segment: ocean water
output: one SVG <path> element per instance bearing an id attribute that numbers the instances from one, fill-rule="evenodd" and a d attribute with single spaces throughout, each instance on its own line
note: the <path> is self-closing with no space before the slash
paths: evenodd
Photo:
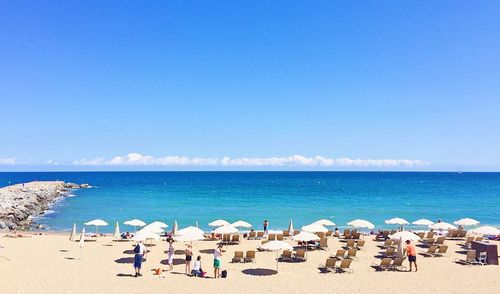
<path id="1" fill-rule="evenodd" d="M 91 184 L 95 188 L 74 190 L 73 197 L 65 198 L 51 207 L 49 212 L 36 220 L 52 230 L 62 231 L 70 229 L 75 222 L 80 227 L 84 222 L 97 218 L 105 219 L 110 224 L 136 218 L 149 222 L 160 220 L 171 225 L 176 219 L 180 227 L 194 225 L 197 220 L 202 229 L 208 229 L 208 223 L 214 219 L 223 218 L 229 221 L 244 220 L 253 224 L 255 228 L 261 229 L 263 220 L 268 218 L 271 229 L 279 230 L 287 227 L 289 220 L 293 219 L 296 228 L 322 218 L 330 219 L 340 228 L 345 227 L 348 221 L 358 218 L 366 219 L 374 223 L 376 228 L 391 228 L 384 224 L 384 220 L 395 217 L 401 217 L 411 221 L 421 218 L 451 222 L 464 217 L 473 217 L 483 224 L 500 225 L 500 173 L 460 173 L 388 172 L 51 172 L 43 173 L 15 172 L 0 173 L 0 186 L 36 180 L 59 180 Z M 121 224 L 121 231 L 134 229 Z M 109 232 L 114 229 L 111 225 L 101 230 Z"/>

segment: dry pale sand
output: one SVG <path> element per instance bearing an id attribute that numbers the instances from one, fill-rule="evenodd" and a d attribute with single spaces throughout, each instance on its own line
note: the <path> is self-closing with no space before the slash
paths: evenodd
<path id="1" fill-rule="evenodd" d="M 223 269 L 228 270 L 228 278 L 219 280 L 188 277 L 184 275 L 184 268 L 182 251 L 187 245 L 176 242 L 176 258 L 173 272 L 165 272 L 160 276 L 153 275 L 151 269 L 158 267 L 164 268 L 166 243 L 161 242 L 151 247 L 147 260 L 143 265 L 144 277 L 135 278 L 130 276 L 133 272 L 132 263 L 132 242 L 113 242 L 111 237 L 104 237 L 95 242 L 88 242 L 81 251 L 77 242 L 70 242 L 67 235 L 52 234 L 18 239 L 0 238 L 0 245 L 5 246 L 0 251 L 0 274 L 2 280 L 0 293 L 156 293 L 172 291 L 178 293 L 305 293 L 397 293 L 500 293 L 500 266 L 464 266 L 455 263 L 453 259 L 464 256 L 455 252 L 461 250 L 456 241 L 445 241 L 451 248 L 449 256 L 433 258 L 418 257 L 419 272 L 377 272 L 369 265 L 380 260 L 375 257 L 379 250 L 375 243 L 367 236 L 367 249 L 359 253 L 360 260 L 352 263 L 353 274 L 321 274 L 317 268 L 330 254 L 340 248 L 341 244 L 336 238 L 329 238 L 330 250 L 310 252 L 306 262 L 298 263 L 279 263 L 279 273 L 266 276 L 257 276 L 254 274 L 276 269 L 275 252 L 257 252 L 257 259 L 256 263 L 236 264 L 230 263 L 234 250 L 255 249 L 259 241 L 245 241 L 241 244 L 226 247 L 223 259 Z M 194 242 L 195 255 L 200 254 L 202 258 L 202 265 L 212 276 L 212 251 L 216 242 L 209 241 Z"/>

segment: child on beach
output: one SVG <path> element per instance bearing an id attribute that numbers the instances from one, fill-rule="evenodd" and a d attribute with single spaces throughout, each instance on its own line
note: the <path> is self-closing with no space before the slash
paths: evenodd
<path id="1" fill-rule="evenodd" d="M 188 246 L 185 251 L 185 262 L 186 260 L 185 269 L 185 274 L 187 275 L 191 272 L 191 268 L 192 252 L 191 245 L 188 245 Z"/>

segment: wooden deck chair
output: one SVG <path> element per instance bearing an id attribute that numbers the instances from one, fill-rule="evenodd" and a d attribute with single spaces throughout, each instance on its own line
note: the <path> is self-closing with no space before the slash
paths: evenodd
<path id="1" fill-rule="evenodd" d="M 429 257 L 434 255 L 437 251 L 438 247 L 439 246 L 433 245 L 428 248 L 428 251 L 421 251 L 420 253 L 421 255 Z"/>
<path id="2" fill-rule="evenodd" d="M 434 244 L 437 245 L 443 245 L 445 240 L 445 237 L 441 236 L 442 237 L 438 237 L 435 242 Z"/>
<path id="3" fill-rule="evenodd" d="M 232 235 L 231 238 L 231 244 L 239 244 L 240 242 L 240 235 L 238 234 L 234 235 Z"/>
<path id="4" fill-rule="evenodd" d="M 434 238 L 435 232 L 431 231 L 427 232 L 427 239 Z"/>
<path id="5" fill-rule="evenodd" d="M 260 231 L 256 233 L 258 234 L 257 235 L 256 239 L 260 239 L 264 238 L 264 232 Z"/>
<path id="6" fill-rule="evenodd" d="M 333 235 L 333 231 L 329 230 L 328 230 L 325 235 L 327 237 L 329 237 Z"/>
<path id="7" fill-rule="evenodd" d="M 324 250 L 328 248 L 328 239 L 324 237 L 320 239 L 319 244 L 319 248 Z"/>
<path id="8" fill-rule="evenodd" d="M 346 258 L 351 259 L 355 261 L 356 261 L 360 259 L 356 256 L 357 252 L 357 249 L 353 248 L 351 248 L 347 250 L 347 254 Z"/>
<path id="9" fill-rule="evenodd" d="M 470 247 L 472 243 L 473 240 L 474 242 L 474 237 L 467 237 L 465 241 L 463 242 L 465 243 L 460 244 L 464 247 Z"/>
<path id="10" fill-rule="evenodd" d="M 323 272 L 330 272 L 333 270 L 335 270 L 335 264 L 337 260 L 334 258 L 327 258 L 325 264 L 319 266 L 318 268 Z"/>
<path id="11" fill-rule="evenodd" d="M 295 254 L 294 257 L 295 260 L 304 261 L 306 260 L 305 251 L 306 253 L 305 249 L 298 249 Z"/>
<path id="12" fill-rule="evenodd" d="M 394 240 L 390 239 L 385 240 L 383 243 L 379 243 L 378 246 L 383 248 L 387 248 L 391 246 L 392 245 Z"/>
<path id="13" fill-rule="evenodd" d="M 362 235 L 358 232 L 353 233 L 352 234 L 351 233 L 352 239 L 357 240 L 359 240 L 361 236 Z"/>
<path id="14" fill-rule="evenodd" d="M 346 245 L 344 247 L 345 249 L 354 248 L 355 246 L 356 241 L 354 240 L 347 240 Z"/>
<path id="15" fill-rule="evenodd" d="M 277 234 L 276 237 L 277 240 L 282 241 L 284 240 L 284 235 L 282 234 Z"/>
<path id="16" fill-rule="evenodd" d="M 403 257 L 398 257 L 394 259 L 392 265 L 391 263 L 390 268 L 391 270 L 402 271 L 406 271 L 406 266 L 403 266 L 403 263 L 405 258 Z"/>
<path id="17" fill-rule="evenodd" d="M 281 260 L 282 262 L 291 261 L 293 260 L 293 255 L 292 257 L 293 252 L 290 250 L 284 250 L 281 255 Z"/>
<path id="18" fill-rule="evenodd" d="M 294 230 L 293 235 L 296 235 L 300 233 L 300 231 L 298 230 Z"/>
<path id="19" fill-rule="evenodd" d="M 416 234 L 418 235 L 420 239 L 424 239 L 425 235 L 425 232 L 420 232 Z"/>
<path id="20" fill-rule="evenodd" d="M 268 237 L 268 241 L 272 241 L 276 240 L 276 234 L 269 234 Z"/>
<path id="21" fill-rule="evenodd" d="M 458 238 L 461 239 L 465 238 L 467 234 L 467 231 L 463 230 L 461 230 L 460 232 L 459 230 Z"/>
<path id="22" fill-rule="evenodd" d="M 342 249 L 338 249 L 335 255 L 334 256 L 330 256 L 339 260 L 340 260 L 345 258 L 346 250 Z"/>
<path id="23" fill-rule="evenodd" d="M 234 257 L 232 259 L 232 263 L 243 262 L 244 260 L 244 252 L 242 251 L 235 251 L 234 253 Z"/>
<path id="24" fill-rule="evenodd" d="M 358 240 L 356 243 L 355 248 L 359 250 L 363 250 L 364 249 L 365 241 L 366 240 Z"/>
<path id="25" fill-rule="evenodd" d="M 438 251 L 433 255 L 436 257 L 440 257 L 445 256 L 446 253 L 448 249 L 448 246 L 444 245 L 443 246 L 439 246 Z"/>
<path id="26" fill-rule="evenodd" d="M 372 263 L 372 267 L 375 268 L 376 271 L 384 271 L 390 269 L 391 269 L 391 265 L 392 259 L 390 258 L 383 258 L 380 262 L 380 264 Z"/>
<path id="27" fill-rule="evenodd" d="M 230 237 L 231 239 L 231 235 L 229 234 L 223 234 L 222 243 L 225 244 L 229 244 L 231 240 Z"/>
<path id="28" fill-rule="evenodd" d="M 484 238 L 482 237 L 477 237 L 476 236 L 475 241 L 480 241 L 478 242 L 483 241 Z"/>
<path id="29" fill-rule="evenodd" d="M 287 230 L 283 230 L 283 232 L 282 236 L 285 238 L 289 238 L 290 236 L 290 232 Z"/>
<path id="30" fill-rule="evenodd" d="M 257 236 L 256 232 L 254 231 L 250 231 L 247 239 L 250 240 L 255 240 Z"/>
<path id="31" fill-rule="evenodd" d="M 325 237 L 325 234 L 323 232 L 319 232 L 315 234 L 320 238 L 320 239 Z"/>
<path id="32" fill-rule="evenodd" d="M 255 262 L 256 256 L 256 252 L 253 250 L 248 250 L 250 251 L 246 251 L 246 254 L 244 260 L 246 262 Z"/>
<path id="33" fill-rule="evenodd" d="M 345 236 L 349 234 L 350 236 L 350 230 L 349 229 L 345 229 L 342 235 L 342 236 L 346 237 Z"/>
<path id="34" fill-rule="evenodd" d="M 455 262 L 458 263 L 466 265 L 480 265 L 480 264 L 476 259 L 476 250 L 467 250 L 466 255 L 466 259 L 455 259 Z"/>
<path id="35" fill-rule="evenodd" d="M 344 273 L 348 272 L 349 273 L 353 273 L 353 271 L 350 267 L 350 265 L 352 261 L 351 259 L 344 259 L 339 266 L 336 267 L 337 272 L 340 273 Z"/>
<path id="36" fill-rule="evenodd" d="M 396 256 L 396 248 L 392 247 L 388 247 L 390 248 L 387 248 L 385 252 L 384 252 L 381 254 L 385 257 L 392 257 Z"/>

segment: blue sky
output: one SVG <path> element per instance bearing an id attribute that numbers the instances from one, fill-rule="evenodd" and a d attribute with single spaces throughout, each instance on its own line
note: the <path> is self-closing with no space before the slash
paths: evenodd
<path id="1" fill-rule="evenodd" d="M 500 170 L 500 1 L 355 1 L 198 1 L 2 1 L 0 6 L 0 100 L 2 107 L 0 118 L 0 170 L 109 169 L 384 169 L 423 170 Z"/>

